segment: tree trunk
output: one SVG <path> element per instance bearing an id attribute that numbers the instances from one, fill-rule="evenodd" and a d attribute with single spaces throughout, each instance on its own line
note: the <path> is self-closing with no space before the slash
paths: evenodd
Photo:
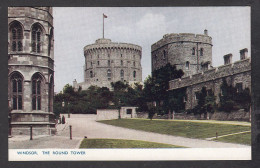
<path id="1" fill-rule="evenodd" d="M 168 113 L 168 119 L 170 120 L 172 118 L 171 115 L 171 110 L 169 110 Z"/>

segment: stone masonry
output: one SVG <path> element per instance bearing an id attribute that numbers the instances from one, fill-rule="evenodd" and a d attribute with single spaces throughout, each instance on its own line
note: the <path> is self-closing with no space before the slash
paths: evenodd
<path id="1" fill-rule="evenodd" d="M 219 95 L 221 92 L 220 86 L 221 86 L 223 80 L 221 79 L 225 78 L 228 84 L 235 87 L 239 86 L 244 89 L 248 87 L 251 91 L 251 57 L 248 58 L 248 51 L 246 48 L 240 51 L 240 60 L 232 63 L 232 54 L 228 54 L 224 56 L 224 65 L 206 70 L 196 74 L 184 77 L 180 79 L 176 79 L 169 82 L 169 90 L 172 90 L 186 87 L 186 99 L 184 99 L 185 103 L 186 109 L 190 109 L 194 108 L 197 104 L 196 93 L 201 91 L 202 87 L 206 87 L 206 89 L 212 91 L 216 97 L 216 102 L 219 103 Z"/>
<path id="2" fill-rule="evenodd" d="M 192 75 L 201 72 L 205 69 L 210 69 L 212 64 L 212 38 L 208 34 L 207 30 L 204 30 L 204 34 L 197 34 L 197 35 L 189 33 L 172 34 L 168 34 L 164 35 L 162 39 L 152 45 L 151 48 L 152 71 L 153 71 L 162 67 L 169 63 L 176 66 L 177 69 L 182 69 L 186 76 Z"/>
<path id="3" fill-rule="evenodd" d="M 55 123 L 53 111 L 54 79 L 54 54 L 53 49 L 54 45 L 53 30 L 53 24 L 52 7 L 9 7 L 8 10 L 8 56 L 8 98 L 9 102 L 11 121 L 12 134 L 29 134 L 29 126 L 32 125 L 33 129 L 33 134 L 49 134 L 55 132 Z"/>
<path id="4" fill-rule="evenodd" d="M 85 64 L 84 69 L 84 82 L 78 84 L 76 80 L 73 82 L 73 86 L 76 90 L 80 85 L 84 91 L 91 85 L 96 85 L 100 87 L 106 87 L 111 89 L 110 82 L 125 81 L 131 84 L 137 82 L 142 82 L 142 69 L 141 65 L 142 49 L 140 46 L 134 44 L 124 43 L 119 43 L 113 42 L 109 39 L 99 39 L 93 44 L 91 44 L 84 47 Z"/>

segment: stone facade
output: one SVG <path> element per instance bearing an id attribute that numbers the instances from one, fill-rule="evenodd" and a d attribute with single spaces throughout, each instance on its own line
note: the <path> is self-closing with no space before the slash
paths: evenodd
<path id="1" fill-rule="evenodd" d="M 8 78 L 8 95 L 11 120 L 12 134 L 29 134 L 29 126 L 32 125 L 34 134 L 49 134 L 55 132 L 55 121 L 53 111 L 54 79 L 54 54 L 53 49 L 54 45 L 53 30 L 53 24 L 52 7 L 8 7 L 8 14 L 8 69 L 9 73 Z"/>
<path id="2" fill-rule="evenodd" d="M 91 44 L 84 47 L 85 64 L 84 69 L 84 82 L 78 84 L 76 80 L 73 82 L 73 86 L 76 90 L 80 85 L 84 91 L 86 89 L 92 85 L 96 85 L 100 87 L 106 87 L 111 89 L 111 82 L 121 81 L 125 81 L 129 83 L 142 82 L 142 69 L 141 65 L 142 49 L 140 46 L 132 44 L 126 43 L 117 43 L 113 42 L 109 39 L 99 39 L 93 44 Z"/>
<path id="3" fill-rule="evenodd" d="M 182 69 L 186 76 L 192 75 L 196 73 L 202 72 L 204 70 L 210 69 L 212 64 L 212 38 L 208 34 L 207 30 L 205 30 L 203 35 L 198 33 L 197 35 L 189 33 L 172 34 L 168 34 L 164 35 L 162 39 L 152 45 L 151 48 L 152 71 L 153 71 L 162 67 L 169 63 L 176 66 L 177 69 Z"/>
<path id="4" fill-rule="evenodd" d="M 97 116 L 96 120 L 106 120 L 117 119 L 119 118 L 119 114 L 118 109 L 97 109 Z M 120 118 L 137 118 L 137 114 L 136 111 L 137 107 L 121 107 L 120 110 Z"/>
<path id="5" fill-rule="evenodd" d="M 219 103 L 219 95 L 221 91 L 220 87 L 223 81 L 222 79 L 225 78 L 228 84 L 237 87 L 241 87 L 241 89 L 249 88 L 251 91 L 251 58 L 247 56 L 247 49 L 242 49 L 244 50 L 240 50 L 241 56 L 241 60 L 232 63 L 232 54 L 228 54 L 224 56 L 224 65 L 217 67 L 192 75 L 184 77 L 180 79 L 176 79 L 169 82 L 169 90 L 172 90 L 186 87 L 186 99 L 184 99 L 185 103 L 186 109 L 193 109 L 197 104 L 196 93 L 201 91 L 202 87 L 206 87 L 206 89 L 212 91 L 216 97 L 216 102 Z"/>

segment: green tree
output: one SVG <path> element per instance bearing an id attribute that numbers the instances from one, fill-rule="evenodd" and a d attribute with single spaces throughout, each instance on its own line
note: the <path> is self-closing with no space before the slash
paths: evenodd
<path id="1" fill-rule="evenodd" d="M 222 81 L 222 84 L 220 88 L 221 89 L 221 93 L 219 94 L 220 100 L 220 105 L 219 110 L 227 112 L 231 112 L 234 109 L 235 103 L 236 90 L 232 85 L 228 85 L 226 80 L 225 77 Z"/>
<path id="2" fill-rule="evenodd" d="M 215 111 L 216 103 L 216 97 L 215 97 L 213 92 L 210 90 L 206 90 L 206 87 L 202 87 L 201 91 L 197 94 L 198 98 L 198 103 L 192 111 L 195 114 L 204 114 L 204 118 L 206 118 L 206 114 L 209 113 L 211 113 Z"/>

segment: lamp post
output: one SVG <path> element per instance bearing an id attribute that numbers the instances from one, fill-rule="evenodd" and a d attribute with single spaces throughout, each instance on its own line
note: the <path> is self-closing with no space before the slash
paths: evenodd
<path id="1" fill-rule="evenodd" d="M 70 114 L 69 105 L 70 103 L 68 101 L 68 118 L 70 118 Z"/>
<path id="2" fill-rule="evenodd" d="M 12 133 L 11 120 L 11 110 L 12 112 L 11 105 L 11 100 L 12 99 L 8 98 L 8 109 L 9 107 L 8 112 L 8 118 L 9 126 L 9 130 L 8 134 L 11 138 Z"/>
<path id="3" fill-rule="evenodd" d="M 121 119 L 120 108 L 121 100 L 119 98 L 118 104 L 119 108 L 118 106 L 118 110 L 119 116 L 118 114 L 118 119 Z"/>

